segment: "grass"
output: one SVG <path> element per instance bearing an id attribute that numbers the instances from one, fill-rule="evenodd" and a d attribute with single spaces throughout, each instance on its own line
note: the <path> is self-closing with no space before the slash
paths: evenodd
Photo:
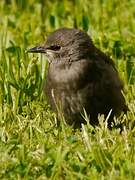
<path id="1" fill-rule="evenodd" d="M 133 0 L 128 1 L 124 0 L 120 1 L 90 0 L 81 0 L 67 1 L 69 0 L 56 1 L 30 0 L 32 1 L 20 0 L 1 0 L 0 5 L 0 155 L 1 159 L 0 170 L 0 179 L 36 179 L 40 180 L 49 179 L 122 179 L 135 179 L 135 130 L 134 126 L 135 116 L 135 61 L 135 22 L 134 15 L 135 4 Z M 86 31 L 91 35 L 94 42 L 101 50 L 107 53 L 114 59 L 116 66 L 125 85 L 125 96 L 129 109 L 128 114 L 118 118 L 117 121 L 124 120 L 127 122 L 121 135 L 117 129 L 109 131 L 103 121 L 103 117 L 100 117 L 100 126 L 94 129 L 88 124 L 82 127 L 82 129 L 74 131 L 71 127 L 65 126 L 62 120 L 59 128 L 57 126 L 54 114 L 47 103 L 42 92 L 43 79 L 45 79 L 47 65 L 43 56 L 37 55 L 26 55 L 25 50 L 29 47 L 41 43 L 51 31 L 63 26 L 80 28 Z"/>

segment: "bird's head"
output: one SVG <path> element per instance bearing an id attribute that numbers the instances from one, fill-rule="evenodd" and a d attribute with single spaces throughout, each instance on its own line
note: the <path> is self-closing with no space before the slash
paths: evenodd
<path id="1" fill-rule="evenodd" d="M 49 62 L 58 62 L 56 63 L 63 61 L 75 61 L 84 58 L 89 55 L 90 51 L 91 50 L 92 50 L 94 46 L 91 39 L 90 38 L 86 33 L 80 30 L 76 29 L 64 28 L 62 28 L 55 31 L 49 35 L 45 43 L 42 45 L 37 46 L 27 50 L 28 53 L 45 53 L 48 58 Z"/>

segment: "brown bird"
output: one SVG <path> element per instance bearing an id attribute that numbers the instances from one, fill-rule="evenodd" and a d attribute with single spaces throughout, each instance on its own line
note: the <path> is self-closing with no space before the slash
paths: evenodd
<path id="1" fill-rule="evenodd" d="M 29 53 L 44 53 L 48 57 L 49 65 L 44 90 L 52 107 L 52 109 L 58 113 L 60 111 L 64 114 L 65 120 L 68 124 L 73 125 L 77 127 L 81 125 L 81 123 L 86 123 L 82 115 L 84 108 L 89 117 L 91 125 L 98 125 L 98 114 L 104 114 L 106 118 L 109 112 L 111 112 L 108 121 L 108 127 L 111 128 L 111 124 L 113 120 L 114 115 L 118 116 L 121 112 L 126 110 L 125 100 L 122 93 L 123 85 L 119 77 L 118 73 L 112 60 L 106 55 L 97 48 L 94 45 L 90 37 L 84 32 L 77 29 L 63 28 L 55 31 L 48 36 L 47 40 L 44 45 L 37 46 L 28 50 Z"/>

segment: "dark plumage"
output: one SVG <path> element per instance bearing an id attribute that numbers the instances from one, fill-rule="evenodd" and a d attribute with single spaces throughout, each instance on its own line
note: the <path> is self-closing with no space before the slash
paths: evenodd
<path id="1" fill-rule="evenodd" d="M 121 81 L 119 78 L 118 73 L 112 60 L 102 52 L 94 46 L 93 42 L 88 35 L 84 32 L 80 30 L 76 29 L 63 28 L 57 30 L 49 35 L 45 44 L 28 50 L 28 52 L 33 52 L 45 53 L 48 58 L 49 66 L 45 84 L 44 90 L 53 109 L 53 110 L 57 111 L 59 109 L 63 112 L 65 119 L 68 124 L 76 126 L 80 126 L 82 122 L 85 122 L 81 114 L 85 109 L 87 113 L 90 117 L 90 122 L 93 126 L 98 124 L 98 114 L 104 114 L 106 117 L 112 108 L 112 112 L 108 121 L 108 126 L 111 127 L 111 123 L 114 115 L 120 115 L 121 111 L 125 111 L 126 109 L 125 100 L 122 94 L 123 86 Z"/>

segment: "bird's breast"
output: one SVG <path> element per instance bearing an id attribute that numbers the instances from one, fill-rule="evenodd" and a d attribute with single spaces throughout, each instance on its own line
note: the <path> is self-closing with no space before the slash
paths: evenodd
<path id="1" fill-rule="evenodd" d="M 69 63 L 63 64 L 65 63 L 51 64 L 50 64 L 47 75 L 48 82 L 53 89 L 70 90 L 75 91 L 81 88 L 80 87 L 80 86 L 85 85 L 85 81 L 87 84 L 87 81 L 90 77 L 90 69 L 91 65 L 88 61 L 88 60 L 83 59 L 85 60 L 76 61 L 68 64 Z"/>

